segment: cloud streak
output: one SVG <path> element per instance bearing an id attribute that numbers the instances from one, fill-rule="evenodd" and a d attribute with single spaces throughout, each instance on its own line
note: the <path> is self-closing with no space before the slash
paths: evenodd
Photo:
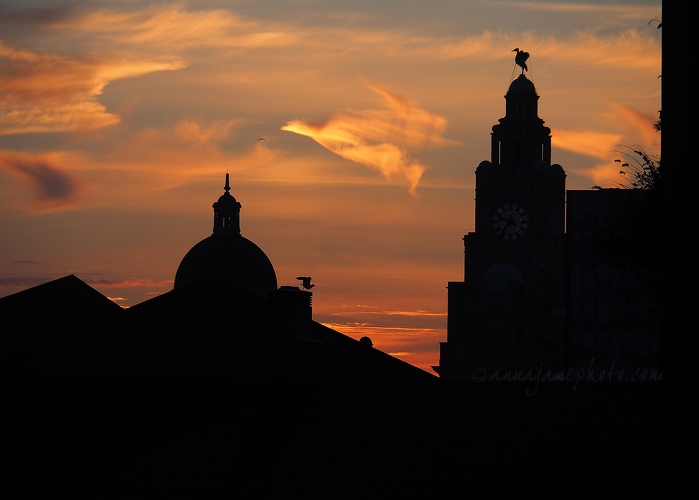
<path id="1" fill-rule="evenodd" d="M 556 129 L 552 134 L 552 144 L 557 147 L 598 159 L 605 159 L 609 157 L 610 153 L 613 149 L 618 147 L 623 136 L 619 134 L 614 134 L 604 133 L 587 130 L 566 130 Z"/>
<path id="2" fill-rule="evenodd" d="M 618 184 L 619 175 L 619 166 L 613 160 L 619 156 L 618 151 L 622 144 L 630 136 L 619 133 L 607 133 L 588 130 L 564 130 L 558 129 L 552 132 L 552 142 L 554 146 L 596 159 L 597 163 L 593 168 L 581 169 L 575 173 L 587 176 L 597 185 Z M 638 111 L 630 107 L 617 103 L 611 102 L 610 106 L 615 111 L 611 118 L 617 126 L 625 127 L 631 130 L 633 134 L 641 137 L 647 148 L 659 143 L 660 138 L 658 132 L 653 129 L 654 118 L 650 115 Z"/>
<path id="3" fill-rule="evenodd" d="M 120 280 L 98 279 L 88 279 L 84 281 L 88 284 L 100 288 L 130 288 L 171 287 L 175 281 L 170 279 L 166 280 L 157 280 L 146 278 L 129 278 Z"/>
<path id="4" fill-rule="evenodd" d="M 657 131 L 654 129 L 653 124 L 657 121 L 657 117 L 644 113 L 625 105 L 618 103 L 611 103 L 612 108 L 615 109 L 621 121 L 631 127 L 641 136 L 645 144 L 655 144 L 659 143 L 660 137 Z"/>
<path id="5" fill-rule="evenodd" d="M 442 137 L 447 125 L 446 119 L 419 108 L 408 100 L 380 87 L 368 86 L 383 98 L 386 108 L 339 113 L 324 122 L 318 123 L 296 120 L 287 123 L 280 129 L 309 137 L 337 155 L 357 163 L 363 164 L 382 173 L 389 182 L 397 177 L 403 177 L 407 180 L 410 194 L 415 195 L 417 187 L 426 168 L 419 159 L 412 158 L 410 151 L 446 146 L 455 143 Z"/>
<path id="6" fill-rule="evenodd" d="M 93 55 L 76 58 L 62 55 L 12 48 L 0 41 L 0 135 L 45 132 L 60 132 L 93 130 L 117 124 L 120 120 L 118 116 L 107 112 L 105 107 L 96 100 L 108 83 L 119 79 L 143 75 L 154 71 L 173 70 L 184 67 L 183 62 L 170 58 L 153 61 L 140 59 L 134 56 L 111 54 Z"/>
<path id="7" fill-rule="evenodd" d="M 99 9 L 76 18 L 55 24 L 54 28 L 68 30 L 78 30 L 88 33 L 95 33 L 113 43 L 127 44 L 180 50 L 192 47 L 211 46 L 249 48 L 287 45 L 297 40 L 299 35 L 289 31 L 272 29 L 255 22 L 245 21 L 226 10 L 216 9 L 193 11 L 186 10 L 181 3 L 173 5 L 154 5 L 138 10 L 127 12 L 110 9 Z"/>
<path id="8" fill-rule="evenodd" d="M 76 193 L 76 182 L 67 174 L 62 171 L 49 156 L 33 155 L 4 151 L 0 151 L 0 166 L 29 180 L 35 190 L 40 201 L 47 202 L 54 205 L 60 205 L 70 200 Z"/>

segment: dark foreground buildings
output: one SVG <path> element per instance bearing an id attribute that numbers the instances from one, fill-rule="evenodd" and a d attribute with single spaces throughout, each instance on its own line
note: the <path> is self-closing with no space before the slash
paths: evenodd
<path id="1" fill-rule="evenodd" d="M 240 204 L 230 193 L 229 177 L 227 173 L 224 193 L 214 204 L 214 223 L 212 235 L 195 245 L 183 258 L 177 270 L 173 290 L 127 309 L 122 309 L 75 277 L 70 276 L 0 299 L 0 309 L 5 327 L 4 376 L 11 381 L 94 382 L 254 383 L 333 382 L 404 382 L 436 383 L 436 377 L 371 347 L 371 340 L 355 341 L 312 320 L 312 293 L 294 286 L 278 287 L 273 265 L 261 248 L 242 235 L 240 229 Z"/>
<path id="2" fill-rule="evenodd" d="M 664 489 L 668 456 L 664 447 L 666 394 L 663 383 L 610 383 L 602 378 L 552 382 L 535 378 L 508 383 L 485 380 L 456 382 L 434 376 L 372 348 L 368 339 L 356 341 L 312 321 L 312 293 L 293 287 L 278 287 L 272 264 L 261 249 L 240 234 L 240 203 L 231 195 L 227 177 L 224 193 L 214 205 L 214 232 L 191 249 L 179 265 L 173 290 L 124 311 L 73 275 L 0 299 L 3 421 L 3 498 L 86 498 L 353 497 L 421 496 L 459 498 L 507 493 L 527 496 L 657 493 Z M 466 281 L 449 285 L 449 340 L 443 347 L 440 375 L 465 372 L 460 362 L 481 354 L 493 367 L 564 363 L 572 359 L 557 339 L 572 332 L 562 313 L 571 304 L 557 292 L 575 259 L 562 259 L 564 175 L 559 166 L 548 166 L 550 140 L 542 122 L 533 119 L 536 148 L 520 148 L 520 160 L 537 157 L 531 168 L 520 167 L 518 182 L 508 181 L 497 161 L 479 166 L 476 234 L 467 235 Z M 581 327 L 575 344 L 613 354 L 611 335 Z M 525 106 L 512 109 L 516 116 L 535 116 L 534 88 L 525 78 L 512 85 L 521 86 Z M 477 347 L 458 343 L 454 334 L 487 325 L 493 338 L 479 337 Z M 511 131 L 506 119 L 495 132 L 494 155 L 504 160 Z M 587 295 L 581 294 L 580 325 L 585 325 Z M 580 265 L 585 268 L 585 252 L 580 248 Z M 605 276 L 595 273 L 597 290 Z"/>

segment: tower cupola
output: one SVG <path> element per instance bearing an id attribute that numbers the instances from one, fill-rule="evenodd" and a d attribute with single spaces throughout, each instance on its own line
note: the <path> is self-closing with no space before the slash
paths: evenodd
<path id="1" fill-rule="evenodd" d="M 544 121 L 538 117 L 538 97 L 534 84 L 522 74 L 512 82 L 505 97 L 506 101 L 506 116 L 500 119 L 498 124 L 493 126 L 491 137 L 491 164 L 521 170 L 529 170 L 541 162 L 550 166 L 551 156 L 551 129 L 544 126 Z"/>
<path id="2" fill-rule="evenodd" d="M 224 194 L 219 197 L 218 201 L 213 204 L 214 214 L 214 223 L 213 230 L 214 234 L 231 233 L 236 234 L 240 234 L 240 209 L 242 206 L 230 193 L 229 174 L 226 173 L 224 190 Z"/>

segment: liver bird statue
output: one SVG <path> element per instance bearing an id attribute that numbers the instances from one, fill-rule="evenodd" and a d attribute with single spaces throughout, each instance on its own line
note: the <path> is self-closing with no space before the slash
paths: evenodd
<path id="1" fill-rule="evenodd" d="M 518 48 L 514 48 L 512 52 L 516 52 L 515 59 L 515 63 L 522 68 L 522 75 L 526 69 L 527 72 L 528 70 L 526 62 L 529 57 L 529 53 L 522 51 Z"/>

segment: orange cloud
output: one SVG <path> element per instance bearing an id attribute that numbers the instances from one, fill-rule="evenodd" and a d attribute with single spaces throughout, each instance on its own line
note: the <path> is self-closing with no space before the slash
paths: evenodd
<path id="1" fill-rule="evenodd" d="M 174 280 L 156 280 L 145 278 L 127 278 L 129 279 L 117 280 L 95 279 L 88 279 L 84 281 L 88 284 L 100 288 L 132 288 L 155 287 L 172 287 L 174 283 Z"/>
<path id="2" fill-rule="evenodd" d="M 625 105 L 617 103 L 610 103 L 617 113 L 622 121 L 633 128 L 633 130 L 641 135 L 644 144 L 651 144 L 658 143 L 660 139 L 658 132 L 652 126 L 658 121 L 658 116 L 655 117 L 638 111 Z"/>
<path id="3" fill-rule="evenodd" d="M 619 103 L 609 103 L 615 112 L 611 117 L 617 126 L 627 126 L 626 135 L 596 132 L 585 130 L 555 130 L 552 134 L 552 143 L 557 147 L 600 160 L 594 167 L 586 169 L 579 169 L 576 173 L 590 178 L 594 184 L 605 187 L 610 186 L 616 186 L 624 180 L 619 168 L 619 164 L 613 161 L 619 156 L 618 150 L 625 142 L 635 144 L 640 142 L 636 139 L 629 138 L 641 136 L 641 142 L 651 147 L 658 144 L 660 139 L 658 132 L 653 127 L 655 121 L 654 117 Z"/>
<path id="4" fill-rule="evenodd" d="M 156 71 L 180 69 L 185 65 L 177 60 L 145 61 L 129 56 L 108 55 L 73 58 L 57 54 L 44 53 L 10 48 L 0 41 L 0 135 L 39 132 L 56 132 L 92 130 L 116 124 L 120 121 L 118 116 L 107 112 L 105 107 L 96 100 L 108 83 L 118 79 L 137 76 Z"/>
<path id="5" fill-rule="evenodd" d="M 408 310 L 404 311 L 394 310 L 378 310 L 368 311 L 354 310 L 350 312 L 343 311 L 330 313 L 331 316 L 344 316 L 367 315 L 394 316 L 417 317 L 423 318 L 424 317 L 446 317 L 446 313 L 435 313 L 422 310 Z"/>
<path id="6" fill-rule="evenodd" d="M 591 185 L 596 185 L 606 187 L 615 182 L 619 177 L 619 171 L 618 164 L 613 164 L 614 150 L 620 146 L 623 136 L 618 134 L 608 134 L 589 131 L 577 131 L 555 130 L 552 134 L 552 144 L 557 147 L 594 158 L 599 161 L 594 167 L 576 169 L 575 173 L 590 179 Z"/>
<path id="7" fill-rule="evenodd" d="M 334 153 L 346 159 L 363 164 L 382 173 L 387 180 L 391 180 L 398 176 L 403 176 L 408 180 L 410 193 L 414 195 L 422 175 L 427 168 L 418 160 L 413 159 L 408 151 L 454 144 L 441 136 L 446 128 L 446 119 L 419 108 L 406 99 L 380 87 L 368 86 L 384 98 L 387 108 L 375 110 L 353 111 L 338 114 L 323 123 L 312 123 L 299 120 L 288 122 L 281 130 L 297 133 L 311 138 Z"/>
<path id="8" fill-rule="evenodd" d="M 592 185 L 604 187 L 618 187 L 626 182 L 625 177 L 626 173 L 621 173 L 622 169 L 619 163 L 614 162 L 614 160 L 608 160 L 591 168 L 577 172 L 588 177 L 592 180 Z"/>
<path id="9" fill-rule="evenodd" d="M 609 157 L 612 150 L 618 147 L 623 137 L 622 135 L 616 134 L 609 134 L 585 130 L 576 130 L 578 131 L 556 129 L 552 134 L 552 144 L 557 147 L 595 158 L 600 159 L 605 159 Z"/>
<path id="10" fill-rule="evenodd" d="M 141 10 L 129 12 L 120 12 L 109 9 L 100 9 L 80 17 L 54 24 L 56 28 L 98 33 L 113 42 L 162 47 L 166 45 L 170 50 L 199 46 L 242 47 L 246 48 L 288 45 L 298 39 L 298 35 L 291 32 L 270 30 L 256 23 L 243 21 L 229 12 L 221 9 L 194 11 L 186 11 L 180 3 L 173 5 L 154 5 Z"/>
<path id="11" fill-rule="evenodd" d="M 240 124 L 244 120 L 221 120 L 205 125 L 193 120 L 185 120 L 176 124 L 174 128 L 174 133 L 177 138 L 192 143 L 203 144 L 221 141 L 229 137 L 231 130 Z"/>

